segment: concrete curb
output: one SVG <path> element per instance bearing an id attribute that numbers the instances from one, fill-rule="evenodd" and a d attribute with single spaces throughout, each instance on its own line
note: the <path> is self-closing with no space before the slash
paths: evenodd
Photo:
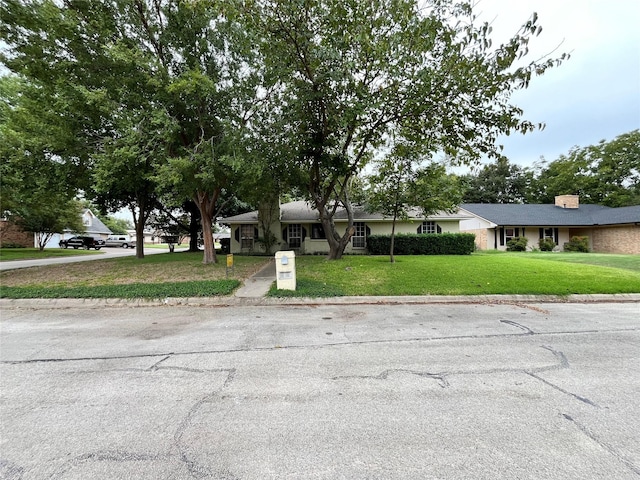
<path id="1" fill-rule="evenodd" d="M 381 296 L 310 298 L 233 297 L 206 297 L 145 299 L 0 299 L 0 309 L 64 309 L 68 308 L 127 307 L 188 306 L 197 307 L 269 306 L 306 306 L 329 305 L 369 305 L 373 304 L 388 305 L 468 304 L 570 303 L 640 303 L 640 294 L 595 294 L 591 295 L 573 295 L 565 296 L 543 295 L 488 295 L 466 296 L 399 296 L 395 297 Z"/>

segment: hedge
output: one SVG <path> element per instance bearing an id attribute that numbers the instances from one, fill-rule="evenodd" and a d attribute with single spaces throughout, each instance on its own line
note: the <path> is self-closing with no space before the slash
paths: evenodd
<path id="1" fill-rule="evenodd" d="M 394 247 L 394 254 L 399 255 L 467 255 L 472 253 L 475 249 L 475 235 L 467 233 L 444 233 L 442 234 L 399 234 L 395 236 Z M 390 235 L 371 235 L 367 237 L 367 247 L 370 254 L 375 255 L 382 255 L 389 254 L 391 237 Z"/>

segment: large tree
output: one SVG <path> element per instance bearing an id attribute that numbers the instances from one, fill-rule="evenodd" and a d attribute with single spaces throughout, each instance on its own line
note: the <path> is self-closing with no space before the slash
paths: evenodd
<path id="1" fill-rule="evenodd" d="M 59 155 L 60 141 L 50 132 L 58 129 L 50 129 L 44 124 L 54 117 L 48 109 L 36 100 L 37 92 L 32 85 L 14 76 L 0 77 L 0 176 L 2 184 L 0 191 L 0 212 L 11 221 L 17 223 L 26 231 L 34 233 L 38 246 L 42 250 L 54 234 L 62 232 L 66 229 L 78 232 L 83 231 L 80 205 L 74 200 L 78 179 L 73 173 L 80 173 L 72 167 L 63 163 Z"/>
<path id="2" fill-rule="evenodd" d="M 298 183 L 317 210 L 327 236 L 330 260 L 340 258 L 353 232 L 353 218 L 349 192 L 350 181 L 373 157 L 375 152 L 388 143 L 391 132 L 410 140 L 417 152 L 428 157 L 439 151 L 452 155 L 460 162 L 469 162 L 483 154 L 496 155 L 496 139 L 499 134 L 512 131 L 528 132 L 536 126 L 521 118 L 522 110 L 508 102 L 513 91 L 527 86 L 532 76 L 540 74 L 560 60 L 546 59 L 521 65 L 516 62 L 526 53 L 528 41 L 540 31 L 535 14 L 507 43 L 494 48 L 489 39 L 490 27 L 486 24 L 476 25 L 470 4 L 444 0 L 420 2 L 413 0 L 256 0 L 246 11 L 260 40 L 258 46 L 265 62 L 265 105 L 259 123 L 263 128 L 257 130 L 270 148 L 278 150 L 284 164 L 282 170 Z M 338 232 L 332 218 L 339 207 L 346 208 L 349 220 L 345 232 Z"/>
<path id="3" fill-rule="evenodd" d="M 177 187 L 198 206 L 204 233 L 204 263 L 215 262 L 215 252 L 209 228 L 222 192 L 237 169 L 239 148 L 229 139 L 237 136 L 234 130 L 243 126 L 253 105 L 257 69 L 250 60 L 251 48 L 245 32 L 232 17 L 232 1 L 125 0 L 65 1 L 35 0 L 28 2 L 9 0 L 0 7 L 0 37 L 9 47 L 2 59 L 10 69 L 37 82 L 48 95 L 49 104 L 60 104 L 59 111 L 76 121 L 74 133 L 88 149 L 88 158 L 95 162 L 96 192 L 100 201 L 115 208 L 125 204 L 134 208 L 137 235 L 141 235 L 151 210 L 163 193 L 157 185 Z M 137 255 L 142 256 L 143 241 L 139 236 Z"/>
<path id="4" fill-rule="evenodd" d="M 483 166 L 478 173 L 465 175 L 461 179 L 465 190 L 463 201 L 467 203 L 525 203 L 530 197 L 531 184 L 533 180 L 533 172 L 529 169 L 510 163 L 506 157 L 500 157 L 495 162 Z"/>
<path id="5" fill-rule="evenodd" d="M 394 147 L 390 154 L 374 162 L 376 173 L 367 177 L 367 185 L 363 200 L 368 210 L 381 213 L 392 219 L 392 226 L 390 246 L 390 263 L 394 262 L 394 249 L 396 220 L 406 220 L 414 209 L 418 208 L 423 216 L 427 217 L 439 211 L 454 211 L 461 201 L 461 191 L 457 177 L 447 174 L 446 168 L 443 164 L 435 162 L 428 162 L 424 165 L 424 160 L 415 155 L 415 149 L 399 141 Z"/>
<path id="6" fill-rule="evenodd" d="M 159 202 L 155 177 L 156 172 L 155 165 L 158 160 L 166 158 L 167 148 L 165 137 L 167 129 L 166 123 L 172 121 L 164 115 L 153 112 L 139 112 L 136 123 L 126 126 L 121 123 L 131 121 L 133 115 L 119 121 L 121 134 L 114 138 L 105 139 L 100 153 L 94 154 L 94 190 L 97 196 L 97 202 L 111 211 L 117 211 L 123 208 L 128 209 L 132 216 L 136 233 L 136 258 L 144 258 L 144 228 L 152 212 L 159 207 Z"/>
<path id="7" fill-rule="evenodd" d="M 619 135 L 611 141 L 603 140 L 596 144 L 583 147 L 574 147 L 566 154 L 549 163 L 543 162 L 534 184 L 535 200 L 541 203 L 553 203 L 555 195 L 578 194 L 583 203 L 595 203 L 615 207 L 640 204 L 640 129 Z"/>

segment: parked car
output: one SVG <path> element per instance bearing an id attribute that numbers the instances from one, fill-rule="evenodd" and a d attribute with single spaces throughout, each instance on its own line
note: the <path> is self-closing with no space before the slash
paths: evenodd
<path id="1" fill-rule="evenodd" d="M 101 239 L 87 236 L 75 236 L 77 237 L 72 237 L 66 240 L 61 240 L 59 243 L 60 248 L 67 248 L 71 247 L 75 249 L 82 248 L 87 250 L 93 248 L 96 250 L 100 250 L 105 245 L 105 241 Z"/>
<path id="2" fill-rule="evenodd" d="M 105 246 L 108 247 L 134 248 L 136 247 L 136 241 L 129 238 L 130 237 L 119 235 L 111 236 L 106 239 Z"/>

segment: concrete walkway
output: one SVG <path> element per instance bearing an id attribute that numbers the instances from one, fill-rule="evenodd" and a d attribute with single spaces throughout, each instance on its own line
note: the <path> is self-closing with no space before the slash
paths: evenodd
<path id="1" fill-rule="evenodd" d="M 272 259 L 267 265 L 251 277 L 246 280 L 243 286 L 242 286 L 235 292 L 235 297 L 242 298 L 261 298 L 265 296 L 276 279 L 275 261 Z"/>

